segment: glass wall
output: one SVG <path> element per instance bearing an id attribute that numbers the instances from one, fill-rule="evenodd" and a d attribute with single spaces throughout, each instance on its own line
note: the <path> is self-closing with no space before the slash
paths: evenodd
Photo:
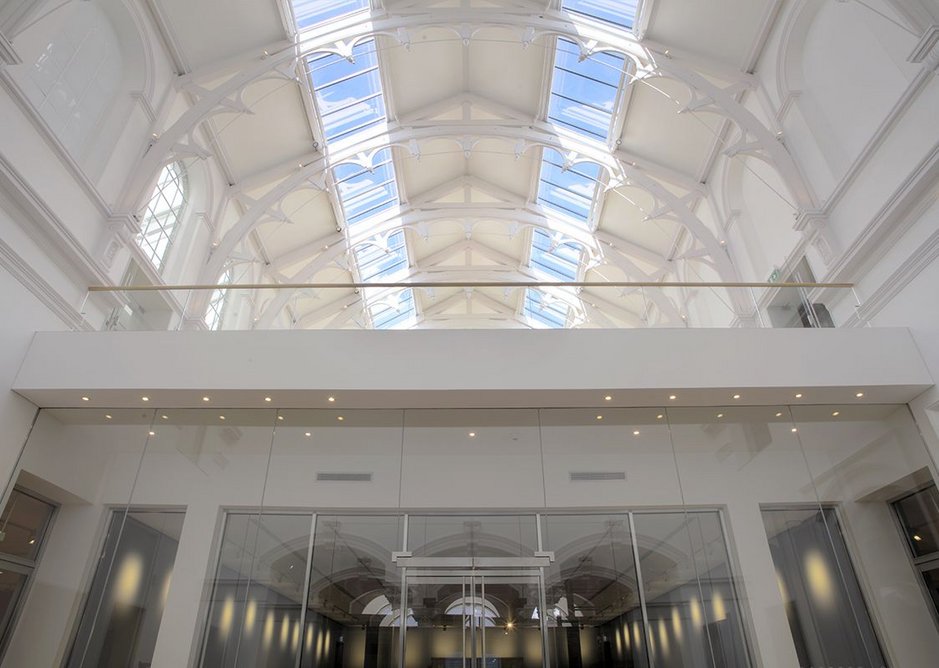
<path id="1" fill-rule="evenodd" d="M 42 410 L 23 453 L 2 519 L 0 586 L 28 560 L 31 576 L 7 586 L 3 666 L 125 664 L 232 666 L 398 666 L 447 666 L 469 655 L 509 666 L 787 666 L 839 662 L 873 667 L 930 665 L 939 652 L 939 635 L 930 596 L 933 521 L 925 514 L 935 467 L 905 406 L 833 405 L 455 410 L 303 410 L 161 409 L 141 400 L 141 409 Z M 56 508 L 54 520 L 21 521 L 12 509 L 28 496 Z M 811 583 L 822 570 L 829 575 L 830 610 Z M 24 541 L 29 551 L 2 556 Z"/>

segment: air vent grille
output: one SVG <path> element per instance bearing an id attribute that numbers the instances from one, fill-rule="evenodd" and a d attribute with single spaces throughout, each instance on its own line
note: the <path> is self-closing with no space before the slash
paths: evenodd
<path id="1" fill-rule="evenodd" d="M 372 482 L 372 473 L 347 473 L 321 472 L 317 474 L 317 481 L 331 481 L 354 482 Z"/>
<path id="2" fill-rule="evenodd" d="M 570 482 L 577 482 L 615 481 L 626 481 L 626 473 L 621 471 L 605 471 L 603 472 L 570 472 Z"/>

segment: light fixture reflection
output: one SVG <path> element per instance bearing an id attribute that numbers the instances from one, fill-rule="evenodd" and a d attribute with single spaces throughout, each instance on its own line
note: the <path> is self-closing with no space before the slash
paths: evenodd
<path id="1" fill-rule="evenodd" d="M 231 631 L 234 615 L 234 600 L 232 595 L 228 595 L 224 601 L 220 615 L 219 624 L 219 631 L 222 636 L 226 638 Z"/>

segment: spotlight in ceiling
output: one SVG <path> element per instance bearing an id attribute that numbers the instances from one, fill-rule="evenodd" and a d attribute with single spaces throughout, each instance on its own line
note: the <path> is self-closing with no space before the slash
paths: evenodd
<path id="1" fill-rule="evenodd" d="M 800 399 L 804 396 L 803 395 L 802 393 L 797 393 L 796 395 L 795 393 L 795 398 Z"/>
<path id="2" fill-rule="evenodd" d="M 335 402 L 335 397 L 333 396 L 329 396 L 328 398 L 328 402 Z"/>
<path id="3" fill-rule="evenodd" d="M 596 420 L 603 420 L 603 415 L 597 415 L 596 418 Z"/>
<path id="4" fill-rule="evenodd" d="M 265 397 L 264 400 L 266 402 L 271 402 L 272 400 L 272 398 L 268 396 L 269 397 Z"/>
<path id="5" fill-rule="evenodd" d="M 719 419 L 724 417 L 724 415 L 723 413 L 719 413 L 718 415 L 717 413 L 717 418 Z"/>
<path id="6" fill-rule="evenodd" d="M 344 416 L 337 416 L 337 420 L 339 421 L 343 421 L 344 420 Z"/>
<path id="7" fill-rule="evenodd" d="M 109 414 L 104 415 L 105 419 L 110 420 L 112 419 L 112 416 Z"/>
<path id="8" fill-rule="evenodd" d="M 859 392 L 855 394 L 856 398 L 862 398 L 864 397 L 864 393 L 863 392 Z"/>
<path id="9" fill-rule="evenodd" d="M 467 437 L 474 438 L 476 437 L 476 432 L 469 432 Z"/>
<path id="10" fill-rule="evenodd" d="M 147 402 L 150 400 L 148 396 L 142 396 L 141 399 L 142 401 Z"/>
<path id="11" fill-rule="evenodd" d="M 282 415 L 278 415 L 277 419 L 281 421 L 285 419 L 284 418 Z"/>
<path id="12" fill-rule="evenodd" d="M 791 430 L 791 432 L 795 433 L 799 430 L 795 427 L 792 427 Z"/>
<path id="13" fill-rule="evenodd" d="M 219 415 L 219 419 L 224 421 L 227 418 L 223 415 Z"/>
<path id="14" fill-rule="evenodd" d="M 782 417 L 783 413 L 782 412 L 778 412 L 774 415 L 777 417 Z"/>
<path id="15" fill-rule="evenodd" d="M 833 417 L 836 417 L 840 415 L 840 411 L 834 411 L 832 414 Z"/>
<path id="16" fill-rule="evenodd" d="M 167 420 L 168 419 L 168 415 L 164 414 L 165 415 L 161 415 L 161 419 Z"/>
<path id="17" fill-rule="evenodd" d="M 673 395 L 675 394 L 669 396 L 669 400 L 675 400 L 677 399 L 677 395 Z"/>
<path id="18" fill-rule="evenodd" d="M 149 436 L 156 436 L 155 431 L 149 431 Z"/>
<path id="19" fill-rule="evenodd" d="M 660 420 L 664 418 L 664 414 L 658 414 L 655 418 Z"/>
<path id="20" fill-rule="evenodd" d="M 633 433 L 636 436 L 640 435 L 640 431 L 638 430 L 634 430 Z"/>
<path id="21" fill-rule="evenodd" d="M 81 399 L 82 401 L 86 401 L 84 402 L 90 401 L 90 398 L 87 396 L 82 396 Z"/>
<path id="22" fill-rule="evenodd" d="M 741 397 L 741 395 L 739 394 L 734 394 L 733 397 L 734 400 L 739 400 Z"/>
<path id="23" fill-rule="evenodd" d="M 203 396 L 202 399 L 203 402 L 208 402 L 210 401 L 210 397 L 208 396 Z"/>
<path id="24" fill-rule="evenodd" d="M 920 535 L 916 534 L 915 534 L 912 536 L 913 540 L 918 542 L 922 541 L 922 537 Z"/>
<path id="25" fill-rule="evenodd" d="M 604 398 L 605 401 L 611 401 L 613 397 L 610 395 L 606 395 Z"/>
<path id="26" fill-rule="evenodd" d="M 305 432 L 305 437 L 311 437 L 311 432 Z"/>

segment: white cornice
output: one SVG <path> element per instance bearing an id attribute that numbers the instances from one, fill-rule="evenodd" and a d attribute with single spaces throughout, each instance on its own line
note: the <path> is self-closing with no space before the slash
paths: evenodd
<path id="1" fill-rule="evenodd" d="M 82 315 L 47 282 L 1 238 L 0 240 L 0 265 L 18 281 L 67 326 L 73 330 L 84 330 L 89 331 L 93 329 L 84 319 Z"/>
<path id="2" fill-rule="evenodd" d="M 5 68 L 0 68 L 0 83 L 27 118 L 54 152 L 56 157 L 74 178 L 76 183 L 84 190 L 92 204 L 98 209 L 103 218 L 109 218 L 111 214 L 111 209 L 94 184 L 81 168 L 25 95 L 15 80 Z"/>
<path id="3" fill-rule="evenodd" d="M 89 283 L 108 284 L 110 280 L 106 272 L 42 198 L 12 165 L 2 153 L 0 153 L 0 181 L 24 207 L 35 227 L 69 259 L 77 271 L 79 278 Z"/>
<path id="4" fill-rule="evenodd" d="M 0 34 L 0 65 L 14 65 L 19 64 L 22 62 L 11 41 L 6 38 L 1 32 Z"/>

